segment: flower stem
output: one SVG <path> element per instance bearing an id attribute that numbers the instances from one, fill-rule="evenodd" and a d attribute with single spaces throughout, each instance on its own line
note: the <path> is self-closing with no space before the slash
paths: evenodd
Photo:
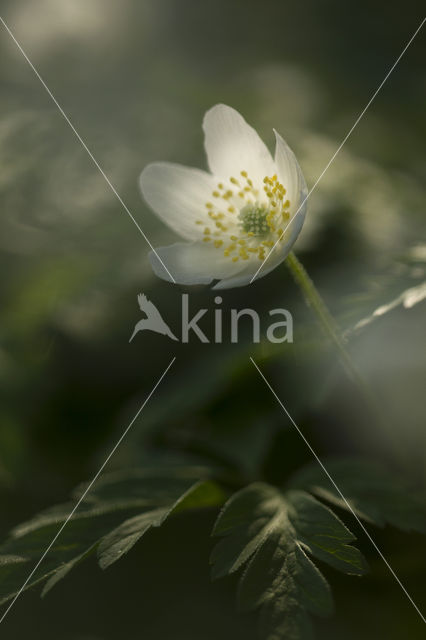
<path id="1" fill-rule="evenodd" d="M 286 260 L 286 264 L 291 272 L 296 283 L 302 289 L 307 306 L 311 308 L 314 312 L 325 333 L 336 347 L 343 365 L 351 379 L 355 382 L 366 392 L 371 400 L 371 394 L 365 382 L 362 378 L 347 349 L 341 336 L 341 331 L 304 267 L 293 252 L 290 252 Z"/>

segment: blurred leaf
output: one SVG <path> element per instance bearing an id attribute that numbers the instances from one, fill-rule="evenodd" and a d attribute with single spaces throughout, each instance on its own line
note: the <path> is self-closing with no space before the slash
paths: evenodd
<path id="1" fill-rule="evenodd" d="M 40 568 L 28 582 L 26 589 L 45 579 L 50 578 L 43 589 L 43 596 L 75 566 L 98 549 L 99 564 L 104 569 L 125 554 L 149 528 L 159 526 L 173 513 L 191 509 L 223 504 L 224 494 L 213 482 L 200 480 L 200 472 L 206 473 L 205 469 L 195 468 L 156 469 L 104 475 L 67 523 L 41 564 Z M 75 503 L 71 502 L 50 508 L 14 529 L 9 539 L 0 548 L 0 604 L 14 597 L 61 527 L 65 522 Z"/>
<path id="2" fill-rule="evenodd" d="M 326 460 L 324 464 L 330 474 L 357 515 L 362 518 L 382 527 L 386 524 L 390 524 L 404 531 L 412 531 L 426 532 L 426 511 L 424 503 L 409 484 L 405 483 L 401 475 L 380 466 L 377 462 L 354 458 L 338 458 Z M 291 488 L 308 490 L 320 498 L 349 511 L 348 507 L 316 462 L 310 464 L 303 468 L 293 476 L 289 484 Z"/>
<path id="3" fill-rule="evenodd" d="M 47 259 L 33 266 L 30 272 L 26 271 L 21 281 L 14 282 L 14 288 L 9 293 L 8 298 L 4 304 L 1 322 L 2 329 L 6 334 L 21 335 L 38 330 L 51 320 L 62 304 L 65 308 L 65 302 L 80 293 L 88 279 L 94 271 L 94 266 L 80 257 L 78 261 L 65 257 L 60 258 L 56 257 Z"/>
<path id="4" fill-rule="evenodd" d="M 214 416 L 215 419 L 205 425 L 203 430 L 199 427 L 187 432 L 188 442 L 208 459 L 220 460 L 220 465 L 230 465 L 231 469 L 240 473 L 246 479 L 258 479 L 277 427 L 274 414 L 258 417 L 253 409 L 245 415 L 241 406 L 237 402 Z M 238 400 L 236 396 L 237 391 L 234 387 L 234 397 Z"/>
<path id="5" fill-rule="evenodd" d="M 347 335 L 360 330 L 371 323 L 378 318 L 384 315 L 399 306 L 401 306 L 405 309 L 409 309 L 426 299 L 426 281 L 416 286 L 408 288 L 390 302 L 379 306 L 370 314 L 357 322 L 354 327 L 346 332 Z"/>
<path id="6" fill-rule="evenodd" d="M 181 418 L 205 409 L 217 396 L 226 391 L 231 381 L 236 379 L 241 366 L 247 366 L 248 357 L 252 349 L 251 345 L 243 344 L 233 345 L 232 352 L 209 351 L 200 359 L 196 359 L 195 363 L 187 362 L 185 366 L 184 375 L 176 377 L 171 381 L 165 381 L 167 404 L 160 397 L 154 397 L 152 402 L 147 406 L 144 415 L 143 436 L 159 430 L 159 426 L 168 425 L 177 412 Z M 186 392 L 191 388 L 191 393 Z"/>
<path id="7" fill-rule="evenodd" d="M 239 584 L 238 601 L 242 609 L 260 609 L 260 635 L 266 640 L 299 640 L 311 638 L 313 633 L 309 614 L 328 615 L 334 609 L 329 584 L 310 559 L 308 554 L 346 573 L 360 575 L 366 571 L 366 564 L 360 552 L 350 544 L 355 537 L 332 512 L 307 493 L 299 491 L 282 492 L 278 489 L 263 483 L 255 483 L 234 494 L 226 504 L 215 525 L 214 535 L 224 537 L 213 550 L 211 561 L 213 565 L 212 576 L 216 578 L 234 572 L 248 562 Z"/>

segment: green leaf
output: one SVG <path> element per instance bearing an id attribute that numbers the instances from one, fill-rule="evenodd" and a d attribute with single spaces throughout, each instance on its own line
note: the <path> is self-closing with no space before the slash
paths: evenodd
<path id="1" fill-rule="evenodd" d="M 127 520 L 103 538 L 98 547 L 98 555 L 99 565 L 104 569 L 111 565 L 129 551 L 140 538 L 152 527 L 159 527 L 170 515 L 184 510 L 221 504 L 225 495 L 212 483 L 208 482 L 198 482 L 191 486 L 183 495 L 179 496 L 164 507 L 150 510 Z"/>
<path id="2" fill-rule="evenodd" d="M 44 580 L 48 580 L 43 590 L 43 596 L 80 562 L 98 550 L 99 562 L 103 569 L 117 560 L 133 546 L 149 528 L 161 525 L 171 514 L 190 509 L 222 504 L 224 500 L 223 492 L 212 482 L 199 480 L 201 474 L 206 475 L 206 468 L 177 468 L 170 469 L 148 469 L 117 473 L 105 474 L 94 487 L 68 522 L 37 570 L 28 582 L 26 589 Z M 0 548 L 0 604 L 12 599 L 18 592 L 72 510 L 75 501 L 50 508 L 14 529 L 9 538 Z M 79 487 L 76 495 L 80 495 L 84 487 Z"/>
<path id="3" fill-rule="evenodd" d="M 55 536 L 66 517 L 47 523 L 43 514 L 38 528 L 32 520 L 30 529 L 12 533 L 12 537 L 0 547 L 0 554 L 17 555 L 21 557 L 23 561 L 10 564 L 0 564 L 0 604 L 9 600 L 16 595 L 43 554 Z M 59 569 L 94 545 L 100 537 L 106 533 L 119 522 L 119 517 L 123 518 L 123 512 L 94 515 L 90 518 L 84 517 L 78 517 L 78 511 L 65 527 L 36 572 L 31 578 L 25 588 L 26 589 L 51 576 Z"/>
<path id="4" fill-rule="evenodd" d="M 125 521 L 103 538 L 99 545 L 98 552 L 98 558 L 100 567 L 105 569 L 119 559 L 132 548 L 137 541 L 152 527 L 156 527 L 160 526 L 169 513 L 167 507 L 146 512 L 129 519 Z"/>
<path id="5" fill-rule="evenodd" d="M 338 458 L 325 460 L 325 466 L 351 507 L 360 518 L 382 527 L 386 524 L 390 524 L 404 531 L 426 532 L 426 512 L 425 503 L 409 483 L 404 481 L 400 474 L 396 473 L 373 461 L 354 458 Z M 318 497 L 351 512 L 348 506 L 316 462 L 308 465 L 295 474 L 290 481 L 289 486 L 298 489 L 305 489 Z"/>
<path id="6" fill-rule="evenodd" d="M 60 580 L 61 580 L 78 564 L 93 553 L 96 547 L 96 544 L 87 549 L 85 552 L 77 556 L 68 562 L 60 566 L 51 576 L 47 581 L 44 586 L 41 594 L 43 598 Z"/>
<path id="7" fill-rule="evenodd" d="M 212 574 L 215 578 L 234 572 L 246 564 L 246 568 L 239 583 L 238 602 L 242 609 L 260 609 L 260 636 L 266 640 L 304 640 L 312 637 L 312 629 L 309 614 L 328 615 L 333 610 L 332 596 L 327 582 L 310 558 L 314 557 L 345 573 L 360 575 L 366 571 L 366 564 L 360 552 L 350 545 L 354 537 L 341 521 L 327 508 L 307 493 L 300 491 L 282 492 L 278 489 L 263 483 L 255 483 L 234 494 L 225 505 L 216 523 L 213 535 L 223 537 L 214 548 L 211 559 L 213 565 Z"/>

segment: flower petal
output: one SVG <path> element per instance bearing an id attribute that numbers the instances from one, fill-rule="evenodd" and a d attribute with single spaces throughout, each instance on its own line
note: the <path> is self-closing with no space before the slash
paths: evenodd
<path id="1" fill-rule="evenodd" d="M 254 273 L 253 269 L 246 267 L 238 274 L 234 276 L 230 276 L 226 278 L 220 280 L 217 284 L 212 287 L 213 290 L 217 290 L 234 288 L 248 285 Z"/>
<path id="2" fill-rule="evenodd" d="M 233 175 L 237 180 L 241 171 L 247 171 L 250 178 L 258 184 L 268 175 L 272 176 L 276 170 L 270 153 L 257 133 L 244 119 L 237 111 L 230 107 L 222 104 L 218 104 L 211 108 L 205 115 L 203 125 L 205 136 L 205 145 L 209 167 L 213 174 L 227 180 Z"/>
<path id="3" fill-rule="evenodd" d="M 243 269 L 245 265 L 241 261 L 233 262 L 229 257 L 225 257 L 221 251 L 202 242 L 193 243 L 177 243 L 164 247 L 156 248 L 156 253 L 150 252 L 149 257 L 152 268 L 156 275 L 164 280 L 171 281 L 170 277 L 159 260 L 156 254 L 158 254 L 177 283 L 184 285 L 209 284 L 214 280 L 233 276 Z"/>
<path id="4" fill-rule="evenodd" d="M 181 236 L 189 240 L 198 240 L 202 235 L 203 225 L 196 225 L 195 220 L 202 220 L 208 223 L 206 204 L 211 198 L 211 193 L 216 184 L 215 178 L 208 173 L 194 168 L 185 167 L 177 164 L 159 162 L 148 165 L 143 171 L 140 177 L 140 187 L 145 200 L 158 216 L 172 229 Z"/>
<path id="5" fill-rule="evenodd" d="M 290 200 L 290 214 L 294 215 L 304 199 L 306 198 L 307 192 L 307 186 L 302 172 L 298 162 L 293 152 L 278 132 L 274 128 L 274 132 L 276 139 L 275 162 L 277 168 L 279 180 L 287 190 L 288 199 Z M 306 210 L 306 201 L 303 206 Z M 302 211 L 301 213 L 297 215 L 302 215 Z"/>

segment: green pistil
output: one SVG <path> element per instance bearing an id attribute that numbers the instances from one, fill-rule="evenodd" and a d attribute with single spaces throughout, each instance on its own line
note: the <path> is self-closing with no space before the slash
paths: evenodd
<path id="1" fill-rule="evenodd" d="M 270 230 L 266 217 L 269 211 L 265 207 L 256 205 L 247 205 L 239 212 L 239 217 L 241 221 L 241 226 L 244 232 L 248 233 L 252 233 L 256 236 L 265 236 Z"/>

